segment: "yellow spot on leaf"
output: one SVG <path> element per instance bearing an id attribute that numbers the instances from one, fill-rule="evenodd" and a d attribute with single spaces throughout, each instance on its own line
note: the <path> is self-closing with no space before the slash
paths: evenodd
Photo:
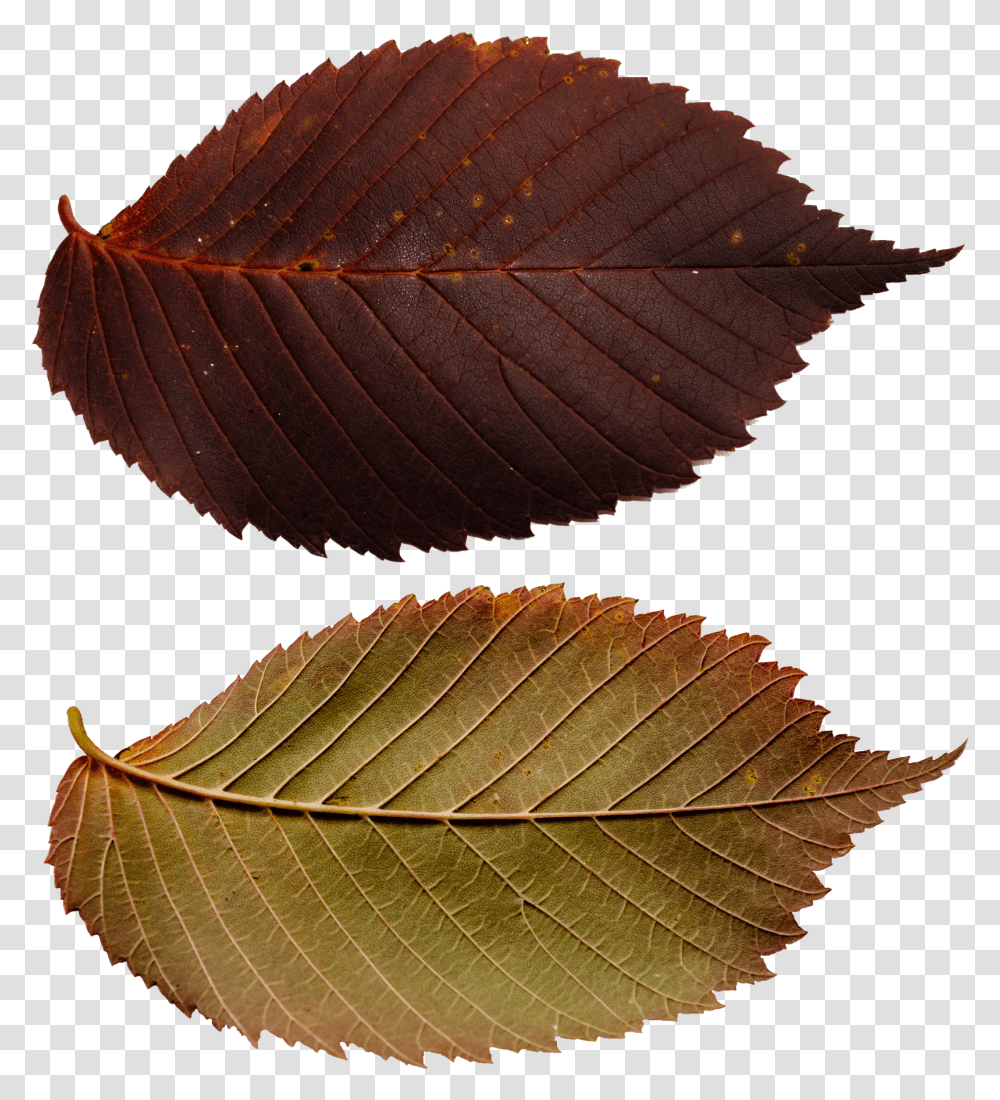
<path id="1" fill-rule="evenodd" d="M 652 376 L 652 382 L 656 382 L 660 381 L 661 376 L 659 374 L 655 374 L 653 375 Z"/>
<path id="2" fill-rule="evenodd" d="M 449 243 L 445 243 L 443 246 L 443 250 L 445 254 L 449 256 L 454 255 L 455 250 L 453 246 Z"/>
<path id="3" fill-rule="evenodd" d="M 484 200 L 482 194 L 475 194 L 472 198 L 472 205 L 477 208 L 481 206 Z"/>
<path id="4" fill-rule="evenodd" d="M 397 210 L 393 212 L 393 217 L 396 222 L 402 221 L 405 216 L 403 210 Z"/>
<path id="5" fill-rule="evenodd" d="M 462 273 L 453 273 L 448 276 L 449 280 L 454 282 L 458 282 L 462 280 Z"/>
<path id="6" fill-rule="evenodd" d="M 789 251 L 786 255 L 786 259 L 787 259 L 790 265 L 795 266 L 801 263 L 799 256 L 793 251 Z"/>
<path id="7" fill-rule="evenodd" d="M 796 250 L 800 252 L 806 251 L 807 247 L 804 242 L 799 242 L 796 246 Z"/>
<path id="8" fill-rule="evenodd" d="M 755 784 L 758 778 L 758 774 L 755 768 L 749 767 L 746 773 L 746 781 L 751 787 Z"/>
<path id="9" fill-rule="evenodd" d="M 733 232 L 730 238 L 731 243 L 734 245 L 739 245 L 743 240 L 743 235 L 741 230 L 737 228 Z"/>
<path id="10" fill-rule="evenodd" d="M 464 158 L 462 162 L 463 166 L 470 166 L 472 162 L 471 163 L 471 159 L 467 157 L 468 158 Z"/>
<path id="11" fill-rule="evenodd" d="M 573 77 L 566 75 L 568 76 L 564 77 L 564 82 L 568 84 L 572 84 L 573 82 Z"/>
<path id="12" fill-rule="evenodd" d="M 494 760 L 498 761 L 502 760 L 503 756 L 503 752 L 500 750 L 496 750 L 493 755 Z"/>
<path id="13" fill-rule="evenodd" d="M 505 225 L 509 225 L 513 224 L 514 219 L 511 214 L 508 214 L 503 217 L 503 221 Z"/>

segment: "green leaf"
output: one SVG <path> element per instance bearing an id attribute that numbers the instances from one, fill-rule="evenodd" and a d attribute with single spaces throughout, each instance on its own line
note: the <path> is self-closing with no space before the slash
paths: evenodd
<path id="1" fill-rule="evenodd" d="M 825 709 L 792 695 L 803 672 L 759 660 L 766 638 L 700 633 L 700 617 L 634 613 L 632 599 L 565 599 L 558 585 L 494 596 L 482 586 L 420 605 L 413 597 L 276 649 L 193 715 L 110 758 L 89 740 L 76 707 L 70 710 L 72 732 L 87 755 L 74 761 L 58 787 L 49 857 L 68 912 L 77 909 L 114 962 L 122 961 L 187 1014 L 196 1009 L 219 1026 L 235 1026 L 255 1044 L 262 1030 L 342 1057 L 341 1043 L 416 1064 L 425 1052 L 488 1061 L 491 1048 L 555 1050 L 555 1036 L 591 1040 L 641 1029 L 643 1022 L 720 1007 L 712 992 L 773 976 L 761 959 L 804 935 L 792 914 L 827 893 L 814 873 L 851 848 L 850 837 L 954 763 L 964 748 L 918 763 L 854 749 L 854 738 L 819 731 Z"/>

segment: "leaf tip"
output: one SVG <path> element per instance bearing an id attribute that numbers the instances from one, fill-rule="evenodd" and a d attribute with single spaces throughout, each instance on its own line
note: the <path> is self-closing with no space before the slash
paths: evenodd
<path id="1" fill-rule="evenodd" d="M 965 248 L 964 244 L 945 249 L 935 250 L 934 260 L 936 265 L 939 263 L 942 264 L 949 262 L 956 257 Z"/>

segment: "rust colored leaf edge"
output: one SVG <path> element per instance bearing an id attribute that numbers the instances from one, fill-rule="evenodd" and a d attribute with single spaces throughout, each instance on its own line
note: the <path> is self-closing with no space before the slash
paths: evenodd
<path id="1" fill-rule="evenodd" d="M 809 187 L 777 172 L 786 156 L 744 137 L 749 121 L 684 99 L 685 89 L 617 75 L 617 61 L 549 52 L 540 38 L 482 43 L 461 35 L 401 52 L 392 41 L 337 68 L 328 63 L 262 99 L 254 96 L 96 235 L 82 229 L 63 195 L 58 210 L 67 232 L 46 273 L 37 339 L 53 393 L 64 392 L 96 441 L 104 440 L 169 495 L 179 493 L 237 537 L 247 524 L 322 556 L 327 541 L 396 561 L 404 542 L 424 551 L 465 549 L 468 537 L 530 538 L 532 525 L 594 520 L 624 500 L 643 499 L 693 483 L 697 465 L 753 441 L 745 425 L 783 404 L 774 386 L 806 365 L 795 348 L 889 284 L 943 265 L 960 249 L 901 249 L 839 224 L 841 214 L 804 205 Z"/>

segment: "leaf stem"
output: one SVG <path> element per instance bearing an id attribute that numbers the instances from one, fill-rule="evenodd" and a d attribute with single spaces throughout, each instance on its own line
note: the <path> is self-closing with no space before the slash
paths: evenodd
<path id="1" fill-rule="evenodd" d="M 81 712 L 77 706 L 70 706 L 67 711 L 68 722 L 71 733 L 78 746 L 89 756 L 102 761 L 106 754 L 89 738 L 84 725 Z"/>
<path id="2" fill-rule="evenodd" d="M 67 232 L 71 234 L 78 233 L 93 238 L 95 235 L 80 225 L 74 215 L 69 197 L 65 194 L 60 197 L 58 204 L 58 211 L 60 219 Z"/>

